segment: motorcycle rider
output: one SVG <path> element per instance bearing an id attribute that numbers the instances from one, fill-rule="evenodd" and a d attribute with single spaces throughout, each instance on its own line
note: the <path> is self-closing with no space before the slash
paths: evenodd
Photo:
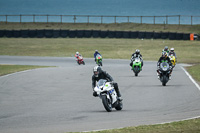
<path id="1" fill-rule="evenodd" d="M 96 65 L 93 69 L 94 76 L 93 74 L 92 79 L 92 84 L 93 92 L 93 96 L 96 96 L 94 97 L 99 96 L 96 94 L 98 93 L 94 91 L 95 85 L 96 87 L 96 81 L 97 83 L 100 79 L 104 79 L 108 81 L 108 82 L 112 82 L 113 85 L 118 97 L 118 100 L 122 101 L 120 100 L 122 100 L 118 85 L 116 82 L 114 82 L 113 78 L 105 71 L 102 70 L 101 67 L 97 66 Z"/>
<path id="2" fill-rule="evenodd" d="M 140 50 L 138 49 L 136 49 L 135 53 L 132 54 L 130 66 L 134 65 L 133 64 L 133 60 L 134 62 L 135 58 L 139 57 L 141 61 L 141 65 L 143 68 L 143 61 L 141 53 L 140 55 Z"/>
<path id="3" fill-rule="evenodd" d="M 168 56 L 167 52 L 163 51 L 165 52 L 162 52 L 162 55 L 159 59 L 157 63 L 157 72 L 158 80 L 160 78 L 159 67 L 160 69 L 160 64 L 163 62 L 167 62 L 168 63 L 170 67 L 170 71 L 171 71 L 169 75 L 169 79 L 171 79 L 172 68 L 172 64 L 169 57 Z"/>
<path id="4" fill-rule="evenodd" d="M 96 56 L 98 55 L 102 56 L 101 55 L 98 51 L 99 50 L 95 50 L 94 57 L 96 63 Z"/>
<path id="5" fill-rule="evenodd" d="M 162 49 L 162 53 L 164 52 L 168 52 L 167 53 L 169 56 L 169 51 L 168 46 L 165 46 L 163 50 Z"/>
<path id="6" fill-rule="evenodd" d="M 171 48 L 169 54 L 169 55 L 173 54 L 171 55 L 175 56 L 177 62 L 176 52 L 175 54 L 174 49 L 175 48 Z"/>
<path id="7" fill-rule="evenodd" d="M 75 56 L 77 60 L 76 60 L 77 62 L 80 55 L 81 57 L 81 54 L 77 51 L 75 55 Z"/>

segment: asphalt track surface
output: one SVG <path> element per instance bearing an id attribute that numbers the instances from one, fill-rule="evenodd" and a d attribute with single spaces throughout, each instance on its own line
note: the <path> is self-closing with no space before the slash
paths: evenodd
<path id="1" fill-rule="evenodd" d="M 123 98 L 124 108 L 120 111 L 116 111 L 114 108 L 112 112 L 106 112 L 100 99 L 92 96 L 91 80 L 92 74 L 92 70 L 95 64 L 93 59 L 85 59 L 86 65 L 79 65 L 76 63 L 74 58 L 41 57 L 0 56 L 0 64 L 38 65 L 49 66 L 56 66 L 58 67 L 42 68 L 19 72 L 0 77 L 0 133 L 7 133 L 56 133 L 80 131 L 86 131 L 108 129 L 159 123 L 163 123 L 175 121 L 192 118 L 200 116 L 200 91 L 188 77 L 179 63 L 173 71 L 172 78 L 165 87 L 161 85 L 161 82 L 157 79 L 156 70 L 156 62 L 145 60 L 143 70 L 138 77 L 135 77 L 129 65 L 129 60 L 118 60 L 104 59 L 102 68 L 110 74 L 118 84 Z"/>

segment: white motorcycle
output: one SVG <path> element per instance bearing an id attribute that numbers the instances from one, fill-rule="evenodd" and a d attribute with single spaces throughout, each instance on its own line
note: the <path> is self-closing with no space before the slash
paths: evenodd
<path id="1" fill-rule="evenodd" d="M 97 92 L 97 94 L 102 100 L 102 102 L 105 108 L 108 112 L 111 112 L 113 107 L 114 108 L 117 110 L 121 110 L 123 108 L 123 104 L 122 101 L 119 101 L 117 95 L 117 94 L 112 83 L 111 82 L 107 82 L 107 80 L 101 79 L 100 79 L 97 84 L 97 85 L 94 89 L 95 92 Z"/>

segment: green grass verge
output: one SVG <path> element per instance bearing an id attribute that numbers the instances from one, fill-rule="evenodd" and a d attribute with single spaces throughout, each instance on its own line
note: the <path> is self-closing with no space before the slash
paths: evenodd
<path id="1" fill-rule="evenodd" d="M 199 119 L 195 119 L 182 121 L 169 123 L 165 124 L 149 125 L 133 127 L 128 127 L 120 129 L 107 130 L 99 131 L 94 132 L 97 133 L 200 133 L 200 117 Z M 90 133 L 94 133 L 92 132 L 87 132 Z"/>
<path id="2" fill-rule="evenodd" d="M 35 66 L 21 65 L 1 65 L 0 63 L 0 68 L 1 72 L 0 70 L 0 76 L 1 76 L 13 73 L 17 72 L 31 69 L 41 68 L 48 67 L 46 66 Z"/>
<path id="3" fill-rule="evenodd" d="M 199 41 L 183 41 L 161 40 L 152 40 L 148 39 L 144 40 L 136 39 L 113 39 L 105 38 L 107 39 L 93 38 L 84 38 L 80 39 L 76 38 L 59 38 L 55 39 L 41 38 L 0 38 L 0 55 L 5 55 L 28 56 L 48 56 L 65 57 L 74 56 L 75 52 L 78 51 L 85 57 L 89 58 L 93 58 L 93 54 L 96 49 L 103 55 L 103 58 L 122 59 L 130 59 L 131 55 L 136 49 L 140 49 L 141 53 L 143 56 L 144 60 L 153 60 L 157 61 L 161 55 L 162 49 L 166 46 L 170 47 L 168 48 L 174 47 L 178 58 L 178 62 L 187 63 L 200 63 L 200 55 L 199 53 L 200 49 L 200 45 Z"/>
<path id="4" fill-rule="evenodd" d="M 196 65 L 189 67 L 187 67 L 187 70 L 195 80 L 199 83 L 200 83 L 200 64 L 196 64 Z"/>
<path id="5" fill-rule="evenodd" d="M 161 32 L 159 31 L 167 32 L 171 32 L 190 33 L 195 33 L 200 34 L 200 25 L 175 25 L 169 24 L 171 25 L 157 24 L 147 24 L 129 23 L 121 23 L 113 24 L 115 23 L 107 24 L 101 24 L 89 23 L 91 24 L 85 23 L 75 23 L 77 24 L 71 23 L 47 23 L 20 23 L 10 23 L 0 22 L 0 29 L 4 29 L 11 30 L 16 29 L 14 30 L 27 29 L 64 29 L 77 30 L 75 29 L 84 30 L 101 30 L 120 31 L 151 31 Z"/>

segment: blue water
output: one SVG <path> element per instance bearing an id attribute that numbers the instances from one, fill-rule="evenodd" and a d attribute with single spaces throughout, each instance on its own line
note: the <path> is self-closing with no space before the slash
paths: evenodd
<path id="1" fill-rule="evenodd" d="M 33 14 L 40 15 L 38 14 L 61 15 L 87 15 L 120 16 L 156 16 L 177 15 L 200 16 L 200 0 L 0 0 L 0 15 L 11 15 L 16 14 L 14 15 L 27 14 L 31 15 Z M 182 23 L 191 23 L 191 17 L 182 17 L 181 19 Z M 59 17 L 49 17 L 49 21 L 56 22 L 61 21 Z M 193 24 L 200 24 L 200 17 L 193 17 Z M 70 18 L 63 18 L 63 22 L 74 22 L 73 16 Z M 169 18 L 168 23 L 177 23 L 178 18 Z M 7 21 L 19 21 L 19 17 L 9 17 Z M 101 18 L 91 18 L 89 22 L 101 22 Z M 35 21 L 46 21 L 46 17 L 37 17 Z M 130 22 L 140 22 L 140 18 L 130 18 Z M 106 22 L 114 22 L 113 18 L 104 18 L 103 21 Z M 76 22 L 87 21 L 87 18 L 76 18 Z M 117 22 L 126 22 L 128 18 L 118 18 Z M 32 17 L 23 17 L 23 21 L 32 21 Z M 146 21 L 152 23 L 154 18 L 146 18 L 142 21 Z M 166 21 L 166 18 L 160 18 L 160 23 L 163 23 L 163 21 Z M 0 16 L 0 21 L 4 21 L 5 17 Z"/>

